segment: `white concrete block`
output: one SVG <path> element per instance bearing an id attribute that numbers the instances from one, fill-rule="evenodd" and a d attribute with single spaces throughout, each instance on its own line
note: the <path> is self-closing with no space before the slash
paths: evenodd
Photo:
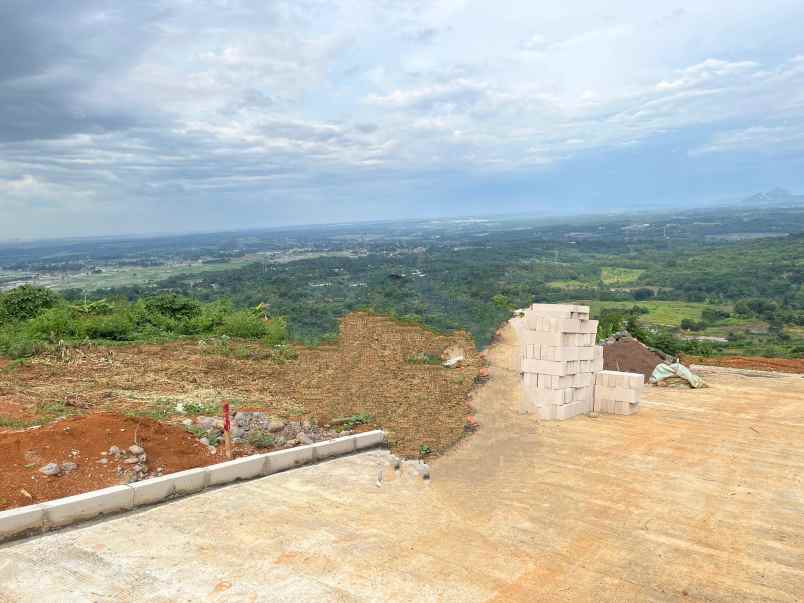
<path id="1" fill-rule="evenodd" d="M 0 542 L 14 537 L 36 532 L 43 530 L 45 512 L 42 506 L 37 504 L 8 510 L 0 513 Z"/>
<path id="2" fill-rule="evenodd" d="M 579 401 L 557 407 L 555 411 L 555 416 L 556 420 L 566 420 L 582 414 L 586 414 L 590 412 L 591 408 L 591 401 Z"/>
<path id="3" fill-rule="evenodd" d="M 574 361 L 556 362 L 543 360 L 523 359 L 523 371 L 527 373 L 535 373 L 547 375 L 558 375 L 556 376 L 572 375 L 579 372 L 579 361 Z"/>
<path id="4" fill-rule="evenodd" d="M 130 484 L 133 491 L 133 506 L 136 507 L 153 504 L 164 500 L 172 496 L 175 492 L 175 479 L 173 475 L 166 475 L 158 477 L 152 478 Z"/>
<path id="5" fill-rule="evenodd" d="M 250 479 L 267 474 L 266 467 L 267 454 L 260 454 L 236 459 L 207 467 L 209 477 L 208 486 L 222 485 L 236 481 Z"/>
<path id="6" fill-rule="evenodd" d="M 178 495 L 185 495 L 195 493 L 203 490 L 207 486 L 209 474 L 206 467 L 201 467 L 174 473 L 167 476 L 173 479 L 174 494 Z"/>
<path id="7" fill-rule="evenodd" d="M 520 342 L 545 346 L 554 346 L 558 347 L 579 345 L 578 334 L 560 333 L 552 333 L 548 332 L 527 330 L 523 332 L 520 338 Z"/>
<path id="8" fill-rule="evenodd" d="M 355 450 L 361 450 L 377 446 L 382 446 L 385 442 L 385 433 L 381 430 L 373 430 L 373 431 L 361 433 L 351 436 L 355 442 Z"/>
<path id="9" fill-rule="evenodd" d="M 592 385 L 587 387 L 579 387 L 573 389 L 573 402 L 591 402 L 594 396 L 594 391 Z"/>
<path id="10" fill-rule="evenodd" d="M 588 319 L 590 310 L 588 306 L 584 306 L 567 304 L 533 304 L 527 309 L 541 316 L 556 318 L 583 318 Z"/>
<path id="11" fill-rule="evenodd" d="M 274 473 L 314 462 L 313 450 L 311 446 L 301 446 L 275 452 L 269 454 L 268 464 L 268 469 L 269 473 Z"/>
<path id="12" fill-rule="evenodd" d="M 573 387 L 590 387 L 594 386 L 594 373 L 590 372 L 580 372 L 573 375 Z"/>
<path id="13" fill-rule="evenodd" d="M 319 442 L 312 445 L 316 460 L 321 460 L 349 454 L 355 451 L 355 441 L 351 436 L 347 436 L 325 441 Z"/>
<path id="14" fill-rule="evenodd" d="M 45 522 L 48 527 L 58 527 L 99 516 L 128 510 L 133 507 L 133 489 L 127 485 L 121 485 L 42 503 L 45 514 Z"/>
<path id="15" fill-rule="evenodd" d="M 593 360 L 595 356 L 594 346 L 577 346 L 578 354 L 578 360 Z"/>
<path id="16" fill-rule="evenodd" d="M 523 389 L 525 397 L 532 403 L 537 406 L 544 404 L 562 404 L 573 401 L 572 397 L 573 393 L 572 389 L 541 389 L 528 387 Z"/>

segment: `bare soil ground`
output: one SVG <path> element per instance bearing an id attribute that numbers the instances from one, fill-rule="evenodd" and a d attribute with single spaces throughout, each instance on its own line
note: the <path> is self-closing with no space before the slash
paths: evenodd
<path id="1" fill-rule="evenodd" d="M 0 495 L 7 507 L 26 503 L 19 491 L 23 487 L 37 500 L 78 493 L 114 483 L 109 475 L 94 466 L 100 452 L 115 443 L 107 434 L 134 426 L 134 418 L 159 420 L 142 422 L 156 443 L 161 433 L 179 448 L 145 449 L 167 472 L 222 461 L 220 453 L 213 457 L 185 431 L 180 421 L 188 416 L 175 410 L 178 403 L 193 407 L 193 414 L 220 415 L 220 402 L 230 400 L 233 409 L 260 409 L 282 419 L 309 420 L 324 426 L 338 418 L 361 415 L 370 417 L 359 429 L 384 428 L 392 448 L 402 456 L 437 455 L 448 449 L 466 433 L 467 416 L 473 413 L 467 402 L 482 362 L 468 333 L 437 335 L 423 328 L 364 313 L 355 313 L 343 319 L 338 343 L 317 348 L 296 348 L 298 358 L 281 364 L 269 359 L 249 359 L 209 353 L 196 342 L 104 348 L 92 347 L 73 351 L 68 361 L 55 357 L 41 357 L 0 371 Z M 89 455 L 86 467 L 79 461 L 79 470 L 68 476 L 39 479 L 38 468 L 47 463 L 66 461 L 73 448 Z M 466 359 L 458 369 L 411 361 L 415 358 L 437 358 L 448 348 L 462 348 Z M 65 424 L 52 422 L 62 417 L 91 415 L 91 420 L 72 419 L 70 435 L 63 434 Z M 31 424 L 51 423 L 52 427 L 20 431 Z M 174 457 L 181 448 L 187 453 L 180 464 Z M 241 445 L 236 454 L 252 453 L 249 445 Z M 23 476 L 34 485 L 30 489 L 20 484 Z M 46 486 L 47 480 L 60 481 L 60 486 Z"/>
<path id="2" fill-rule="evenodd" d="M 765 357 L 740 356 L 718 357 L 700 357 L 683 355 L 682 360 L 685 364 L 692 364 L 716 366 L 731 368 L 755 370 L 799 374 L 804 374 L 804 359 L 769 358 Z"/>
<path id="3" fill-rule="evenodd" d="M 164 424 L 145 418 L 136 418 L 104 413 L 96 413 L 88 416 L 67 418 L 38 429 L 0 433 L 0 457 L 3 461 L 0 471 L 0 510 L 54 499 L 122 483 L 117 462 L 99 463 L 103 452 L 115 445 L 124 450 L 136 442 L 147 451 L 149 465 L 161 468 L 168 473 L 211 464 L 223 460 L 212 455 L 190 434 L 178 427 Z M 40 473 L 38 469 L 49 463 L 61 464 L 68 461 L 75 463 L 78 468 L 61 476 L 49 477 Z"/>

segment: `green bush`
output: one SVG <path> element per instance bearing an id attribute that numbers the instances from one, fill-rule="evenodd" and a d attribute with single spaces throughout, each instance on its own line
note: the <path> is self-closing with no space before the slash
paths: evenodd
<path id="1" fill-rule="evenodd" d="M 258 339 L 266 336 L 268 329 L 265 321 L 248 311 L 236 311 L 224 317 L 222 324 L 219 328 L 218 332 L 232 337 L 248 339 Z"/>
<path id="2" fill-rule="evenodd" d="M 59 306 L 45 311 L 32 320 L 27 327 L 27 331 L 32 337 L 49 340 L 54 343 L 60 339 L 77 338 L 83 338 L 87 336 L 83 318 L 76 317 L 73 311 L 69 307 Z"/>
<path id="3" fill-rule="evenodd" d="M 134 339 L 135 324 L 127 314 L 119 312 L 109 316 L 104 316 L 94 317 L 86 321 L 86 336 L 92 339 L 106 339 L 116 341 L 121 341 Z"/>
<path id="4" fill-rule="evenodd" d="M 61 299 L 56 293 L 48 289 L 28 285 L 24 285 L 11 290 L 0 296 L 0 323 L 29 320 L 37 316 L 44 311 L 60 303 Z"/>
<path id="5" fill-rule="evenodd" d="M 264 337 L 267 344 L 274 346 L 282 344 L 286 342 L 288 338 L 287 320 L 283 317 L 274 317 L 267 323 Z"/>
<path id="6" fill-rule="evenodd" d="M 151 314 L 158 314 L 175 320 L 186 319 L 192 319 L 202 314 L 202 308 L 200 303 L 190 298 L 178 295 L 174 293 L 166 293 L 155 296 L 146 298 L 144 301 L 145 307 Z"/>
<path id="7" fill-rule="evenodd" d="M 23 358 L 32 356 L 39 352 L 45 347 L 43 343 L 37 340 L 28 333 L 19 325 L 9 325 L 0 328 L 0 354 L 13 359 Z"/>

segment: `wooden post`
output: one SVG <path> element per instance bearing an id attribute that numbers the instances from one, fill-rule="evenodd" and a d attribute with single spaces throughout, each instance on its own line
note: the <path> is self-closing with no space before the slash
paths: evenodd
<path id="1" fill-rule="evenodd" d="M 224 438 L 226 455 L 228 459 L 232 459 L 232 447 L 230 430 L 231 426 L 230 419 L 230 410 L 228 402 L 224 402 L 223 408 L 224 420 Z"/>

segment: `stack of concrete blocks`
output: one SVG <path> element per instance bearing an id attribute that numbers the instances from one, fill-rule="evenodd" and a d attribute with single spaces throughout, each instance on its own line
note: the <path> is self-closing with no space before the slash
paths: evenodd
<path id="1" fill-rule="evenodd" d="M 584 306 L 561 304 L 534 304 L 524 312 L 524 328 L 520 331 L 524 398 L 524 410 L 538 413 L 543 420 L 562 420 L 591 412 L 595 381 L 595 374 L 603 369 L 603 347 L 595 345 L 598 321 L 589 319 L 589 308 Z"/>
<path id="2" fill-rule="evenodd" d="M 603 414 L 630 415 L 638 411 L 641 392 L 644 386 L 644 378 L 642 374 L 604 370 L 597 373 L 595 381 L 594 411 Z"/>

